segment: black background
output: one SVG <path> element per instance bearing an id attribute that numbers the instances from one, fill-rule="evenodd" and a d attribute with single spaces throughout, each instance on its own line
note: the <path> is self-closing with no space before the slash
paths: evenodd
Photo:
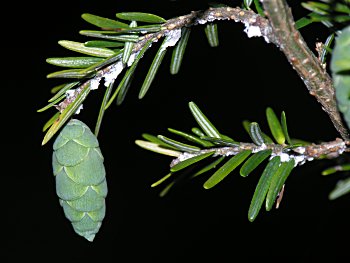
<path id="1" fill-rule="evenodd" d="M 225 21 L 219 23 L 220 47 L 210 48 L 206 40 L 202 25 L 193 29 L 180 73 L 174 76 L 169 73 L 170 50 L 167 55 L 146 97 L 142 100 L 137 99 L 138 90 L 146 74 L 157 45 L 149 51 L 139 65 L 131 88 L 122 107 L 113 106 L 106 113 L 99 137 L 101 149 L 104 155 L 109 191 L 107 198 L 107 213 L 102 226 L 92 244 L 74 233 L 59 204 L 55 191 L 55 183 L 51 168 L 52 141 L 41 147 L 43 136 L 42 127 L 55 110 L 37 113 L 51 95 L 50 88 L 63 82 L 46 78 L 47 74 L 58 69 L 44 62 L 47 57 L 69 56 L 74 54 L 58 45 L 59 40 L 87 41 L 78 31 L 93 28 L 81 19 L 81 13 L 90 13 L 111 18 L 118 12 L 127 11 L 149 12 L 169 18 L 207 7 L 207 1 L 186 3 L 188 1 L 70 1 L 64 0 L 35 3 L 13 3 L 4 11 L 3 64 L 6 68 L 3 87 L 9 94 L 4 96 L 4 123 L 6 154 L 10 159 L 4 162 L 4 177 L 10 179 L 3 187 L 3 202 L 10 208 L 6 211 L 7 223 L 4 227 L 10 235 L 6 238 L 5 255 L 8 262 L 31 260 L 38 262 L 183 262 L 255 262 L 259 260 L 274 262 L 343 262 L 347 253 L 347 244 L 349 213 L 349 195 L 331 202 L 326 197 L 342 174 L 323 178 L 320 171 L 335 162 L 330 161 L 309 163 L 296 169 L 288 180 L 280 209 L 267 213 L 263 210 L 254 223 L 248 221 L 247 212 L 258 177 L 258 171 L 245 179 L 234 172 L 215 188 L 205 191 L 202 186 L 209 174 L 180 185 L 163 198 L 158 197 L 161 188 L 150 188 L 151 184 L 167 173 L 171 158 L 143 150 L 133 143 L 143 132 L 168 135 L 167 127 L 188 131 L 196 124 L 188 108 L 188 101 L 194 101 L 222 132 L 242 141 L 249 141 L 241 124 L 244 119 L 257 120 L 266 131 L 265 108 L 270 105 L 277 112 L 286 110 L 290 134 L 294 137 L 312 141 L 333 140 L 338 135 L 328 118 L 314 98 L 308 95 L 306 88 L 278 49 L 261 38 L 248 39 L 243 25 Z M 91 92 L 84 104 L 85 109 L 77 117 L 93 129 L 104 89 Z M 315 41 L 324 41 L 328 34 L 327 29 L 320 24 L 302 30 L 302 34 L 314 51 Z M 297 1 L 290 1 L 295 19 L 307 14 Z M 238 1 L 231 1 L 231 5 L 236 6 Z"/>

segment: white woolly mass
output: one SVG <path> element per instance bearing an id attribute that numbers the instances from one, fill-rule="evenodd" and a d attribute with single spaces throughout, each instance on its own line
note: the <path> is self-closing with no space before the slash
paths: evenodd
<path id="1" fill-rule="evenodd" d="M 304 154 L 306 150 L 305 147 L 297 147 L 292 149 L 294 150 L 292 151 L 299 153 L 300 154 Z"/>
<path id="2" fill-rule="evenodd" d="M 212 22 L 216 19 L 213 15 L 207 15 L 209 16 L 205 19 L 197 19 L 197 23 L 200 24 L 204 24 Z M 221 19 L 216 18 L 219 20 Z"/>
<path id="3" fill-rule="evenodd" d="M 253 149 L 252 152 L 253 153 L 259 152 L 267 149 L 267 147 L 265 143 L 264 143 L 258 147 Z"/>
<path id="4" fill-rule="evenodd" d="M 343 142 L 341 143 L 341 147 L 338 151 L 339 156 L 340 155 L 345 151 L 346 147 L 346 146 L 345 142 Z"/>
<path id="5" fill-rule="evenodd" d="M 207 16 L 206 19 L 198 19 L 195 21 L 199 24 L 204 24 L 212 22 L 216 20 L 227 20 L 230 18 L 226 17 L 218 17 L 211 14 Z M 234 20 L 237 22 L 240 20 Z"/>
<path id="6" fill-rule="evenodd" d="M 136 57 L 139 53 L 140 52 L 136 52 L 131 54 L 127 63 L 127 66 L 130 67 L 133 63 Z"/>
<path id="7" fill-rule="evenodd" d="M 163 45 L 162 46 L 163 49 L 167 49 L 166 48 L 171 46 L 175 46 L 175 45 L 181 37 L 181 29 L 176 29 L 174 30 L 169 31 L 164 35 L 166 35 L 166 39 Z"/>
<path id="8" fill-rule="evenodd" d="M 280 153 L 282 154 L 279 154 L 281 162 L 288 162 L 291 158 L 293 156 L 288 155 L 290 154 L 284 153 Z"/>
<path id="9" fill-rule="evenodd" d="M 307 161 L 311 161 L 315 158 L 310 157 L 308 158 L 304 155 L 303 154 L 299 155 L 290 154 L 280 152 L 282 153 L 275 153 L 271 154 L 270 159 L 269 157 L 270 161 L 273 157 L 278 156 L 280 157 L 281 162 L 287 162 L 291 160 L 292 158 L 294 161 L 294 167 L 299 166 L 297 165 L 302 165 Z"/>
<path id="10" fill-rule="evenodd" d="M 75 90 L 73 89 L 69 89 L 71 90 L 68 90 L 65 92 L 66 98 L 70 98 L 74 96 L 75 92 Z"/>
<path id="11" fill-rule="evenodd" d="M 248 38 L 254 37 L 258 37 L 262 36 L 262 31 L 261 33 L 260 27 L 256 26 L 252 26 L 248 23 L 247 22 L 243 24 L 245 24 L 245 27 L 244 32 L 247 34 Z"/>
<path id="12" fill-rule="evenodd" d="M 174 162 L 176 159 L 176 163 L 181 162 L 188 159 L 193 157 L 197 155 L 193 154 L 190 153 L 185 152 L 183 153 L 182 154 L 178 156 L 179 157 L 173 160 Z"/>
<path id="13" fill-rule="evenodd" d="M 90 82 L 90 90 L 94 90 L 98 89 L 100 83 L 101 77 L 96 77 L 98 78 L 91 79 Z"/>
<path id="14" fill-rule="evenodd" d="M 306 159 L 304 155 L 300 155 L 298 156 L 294 156 L 295 165 L 296 167 L 299 163 L 301 165 L 305 163 Z M 310 159 L 307 160 L 311 161 Z"/>
<path id="15" fill-rule="evenodd" d="M 81 104 L 76 111 L 75 114 L 79 114 L 80 112 L 83 108 L 83 104 Z"/>
<path id="16" fill-rule="evenodd" d="M 272 28 L 270 26 L 266 26 L 263 30 L 263 34 L 264 40 L 268 43 L 270 43 L 270 39 L 266 36 L 268 36 L 272 34 Z"/>
<path id="17" fill-rule="evenodd" d="M 235 155 L 239 152 L 235 151 L 228 151 L 227 152 L 226 151 L 224 155 L 226 156 L 230 156 Z"/>
<path id="18" fill-rule="evenodd" d="M 105 81 L 104 84 L 107 87 L 109 87 L 110 84 L 113 83 L 118 76 L 124 68 L 124 66 L 122 62 L 120 61 L 112 65 L 107 73 L 103 75 Z"/>

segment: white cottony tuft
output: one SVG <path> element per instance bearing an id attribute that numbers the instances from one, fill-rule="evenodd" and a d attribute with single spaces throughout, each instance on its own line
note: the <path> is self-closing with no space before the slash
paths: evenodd
<path id="1" fill-rule="evenodd" d="M 203 19 L 197 19 L 197 22 L 200 24 L 206 24 L 207 22 L 207 20 Z"/>
<path id="2" fill-rule="evenodd" d="M 80 112 L 83 108 L 83 104 L 81 104 L 76 111 L 75 114 L 79 114 Z"/>
<path id="3" fill-rule="evenodd" d="M 300 154 L 304 154 L 306 150 L 305 147 L 297 147 L 292 149 L 294 150 L 292 151 L 299 153 Z"/>
<path id="4" fill-rule="evenodd" d="M 75 92 L 75 90 L 73 89 L 69 90 L 68 90 L 65 92 L 66 98 L 70 98 L 74 96 Z"/>
<path id="5" fill-rule="evenodd" d="M 181 29 L 177 29 L 170 31 L 167 33 L 166 34 L 166 42 L 164 44 L 163 48 L 166 49 L 166 48 L 171 46 L 175 46 L 175 45 L 181 37 Z"/>
<path id="6" fill-rule="evenodd" d="M 103 75 L 105 81 L 104 84 L 107 88 L 111 83 L 113 83 L 118 76 L 120 74 L 124 67 L 123 63 L 120 61 L 112 65 L 107 73 Z"/>
<path id="7" fill-rule="evenodd" d="M 254 37 L 258 37 L 262 36 L 262 34 L 260 28 L 257 26 L 252 26 L 248 23 L 245 23 L 245 27 L 244 32 L 246 33 L 249 38 Z"/>
<path id="8" fill-rule="evenodd" d="M 90 90 L 94 90 L 98 89 L 100 82 L 101 78 L 100 77 L 96 77 L 98 78 L 91 79 L 90 84 Z"/>
<path id="9" fill-rule="evenodd" d="M 127 66 L 130 67 L 133 63 L 136 57 L 139 53 L 140 52 L 136 52 L 131 54 L 127 63 Z"/>
<path id="10" fill-rule="evenodd" d="M 281 162 L 287 162 L 291 159 L 290 158 L 289 154 L 285 153 L 281 153 L 280 156 L 279 154 Z"/>
<path id="11" fill-rule="evenodd" d="M 297 155 L 280 152 L 281 153 L 275 153 L 271 154 L 270 159 L 269 157 L 270 161 L 274 156 L 279 156 L 282 163 L 283 162 L 287 162 L 293 159 L 295 164 L 294 166 L 302 165 L 307 161 L 311 161 L 314 159 L 311 157 L 306 157 L 305 155 L 301 154 L 302 155 Z"/>
<path id="12" fill-rule="evenodd" d="M 262 144 L 258 147 L 254 149 L 253 149 L 252 153 L 254 153 L 262 151 L 267 149 L 267 147 L 265 143 Z"/>
<path id="13" fill-rule="evenodd" d="M 296 156 L 294 157 L 295 165 L 296 167 L 299 163 L 301 165 L 305 163 L 306 159 L 304 155 L 298 155 L 300 156 Z"/>

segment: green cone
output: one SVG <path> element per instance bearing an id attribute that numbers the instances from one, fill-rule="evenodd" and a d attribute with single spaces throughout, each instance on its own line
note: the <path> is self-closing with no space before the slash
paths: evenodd
<path id="1" fill-rule="evenodd" d="M 71 119 L 62 130 L 54 142 L 53 149 L 54 150 L 52 159 L 53 173 L 56 179 L 56 192 L 60 199 L 60 203 L 63 208 L 65 216 L 71 221 L 74 231 L 78 234 L 84 237 L 89 241 L 93 241 L 96 234 L 101 226 L 105 213 L 105 198 L 107 194 L 107 185 L 105 175 L 105 171 L 103 163 L 103 159 L 96 136 L 91 131 L 87 125 L 77 119 Z"/>

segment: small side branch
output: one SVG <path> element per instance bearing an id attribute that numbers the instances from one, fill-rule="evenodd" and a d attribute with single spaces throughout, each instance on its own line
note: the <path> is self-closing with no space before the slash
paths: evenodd
<path id="1" fill-rule="evenodd" d="M 328 142 L 324 142 L 320 144 L 312 144 L 305 146 L 300 146 L 295 148 L 287 149 L 282 145 L 278 144 L 265 144 L 258 146 L 253 143 L 240 143 L 239 145 L 232 147 L 222 147 L 206 149 L 196 152 L 188 153 L 190 152 L 185 152 L 171 162 L 170 166 L 172 167 L 178 163 L 193 157 L 206 153 L 214 151 L 213 157 L 220 156 L 228 156 L 235 155 L 242 151 L 246 150 L 250 150 L 255 153 L 265 150 L 272 150 L 271 156 L 280 156 L 282 161 L 289 161 L 292 157 L 295 161 L 295 165 L 301 165 L 308 161 L 324 157 L 329 158 L 336 158 L 344 152 L 348 150 L 347 146 L 350 144 L 350 142 L 337 138 L 336 140 Z"/>
<path id="2" fill-rule="evenodd" d="M 334 125 L 344 140 L 348 140 L 349 136 L 348 132 L 343 123 L 337 107 L 334 88 L 332 80 L 315 56 L 308 47 L 300 33 L 295 27 L 295 23 L 290 9 L 285 0 L 264 0 L 262 2 L 275 36 L 276 40 L 276 44 L 286 56 L 288 60 L 303 81 L 312 96 L 314 96 L 321 105 L 323 109 L 329 116 Z"/>

